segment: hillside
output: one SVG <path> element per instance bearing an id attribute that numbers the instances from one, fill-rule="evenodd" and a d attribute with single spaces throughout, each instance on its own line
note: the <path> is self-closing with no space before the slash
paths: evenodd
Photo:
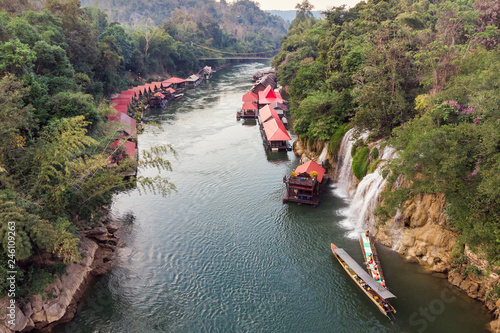
<path id="1" fill-rule="evenodd" d="M 185 25 L 204 25 L 213 30 L 211 35 L 215 40 L 220 32 L 215 28 L 219 28 L 225 33 L 243 41 L 251 43 L 257 40 L 264 41 L 263 43 L 252 44 L 254 48 L 270 49 L 277 48 L 281 37 L 287 32 L 285 21 L 281 18 L 261 10 L 255 2 L 247 0 L 241 0 L 236 2 L 195 0 L 190 1 L 180 0 L 154 0 L 146 2 L 136 0 L 122 1 L 118 4 L 113 0 L 101 0 L 96 2 L 91 0 L 81 0 L 82 6 L 96 6 L 106 12 L 110 21 L 116 21 L 125 26 L 135 27 L 156 25 L 160 27 L 165 21 L 172 22 L 185 22 Z"/>
<path id="2" fill-rule="evenodd" d="M 271 13 L 269 14 L 274 15 L 280 17 L 286 22 L 289 24 L 295 19 L 297 12 L 296 10 L 267 10 L 266 12 Z M 311 11 L 311 12 L 315 18 L 321 18 L 322 12 L 323 11 Z"/>

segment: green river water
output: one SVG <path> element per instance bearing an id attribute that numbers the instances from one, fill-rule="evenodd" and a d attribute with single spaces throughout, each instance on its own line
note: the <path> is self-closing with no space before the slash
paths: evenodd
<path id="1" fill-rule="evenodd" d="M 331 184 L 318 208 L 281 203 L 286 189 L 282 181 L 300 162 L 292 153 L 266 153 L 257 126 L 236 121 L 235 113 L 241 105 L 241 96 L 251 88 L 251 75 L 258 70 L 269 67 L 267 63 L 253 63 L 234 66 L 218 71 L 211 82 L 187 92 L 183 98 L 170 104 L 164 110 L 154 110 L 147 114 L 146 121 L 161 123 L 162 130 L 149 125 L 139 137 L 139 149 L 161 144 L 172 144 L 178 153 L 178 159 L 171 158 L 173 171 L 165 173 L 179 190 L 166 198 L 149 193 L 141 195 L 136 191 L 116 196 L 112 207 L 114 215 L 124 220 L 122 235 L 124 244 L 116 264 L 110 273 L 98 279 L 83 300 L 73 321 L 55 332 L 367 332 L 483 332 L 490 318 L 484 306 L 456 291 L 446 280 L 429 274 L 419 265 L 407 263 L 396 252 L 382 246 L 378 248 L 388 287 L 398 298 L 391 302 L 398 312 L 393 322 L 381 314 L 345 273 L 330 251 L 330 243 L 334 242 L 361 263 L 361 251 L 358 241 L 347 237 L 349 231 L 341 226 L 342 212 L 350 203 L 335 195 Z M 142 174 L 154 176 L 157 170 L 139 170 Z"/>

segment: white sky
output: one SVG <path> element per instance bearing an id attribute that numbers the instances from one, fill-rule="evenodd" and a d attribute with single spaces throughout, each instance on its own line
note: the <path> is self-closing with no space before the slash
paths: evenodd
<path id="1" fill-rule="evenodd" d="M 299 3 L 302 3 L 302 0 L 253 0 L 259 3 L 262 10 L 295 10 L 295 6 Z M 347 7 L 353 7 L 357 3 L 362 0 L 308 0 L 314 6 L 314 10 L 325 10 L 328 8 L 341 6 L 346 3 Z"/>

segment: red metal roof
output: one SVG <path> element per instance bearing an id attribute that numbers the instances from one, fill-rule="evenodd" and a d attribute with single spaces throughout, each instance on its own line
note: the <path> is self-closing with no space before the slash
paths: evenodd
<path id="1" fill-rule="evenodd" d="M 119 112 L 124 113 L 126 114 L 128 111 L 128 107 L 126 105 L 122 104 L 123 105 L 113 105 L 113 108 Z"/>
<path id="2" fill-rule="evenodd" d="M 113 148 L 115 148 L 118 146 L 122 146 L 125 150 L 125 151 L 129 158 L 135 159 L 136 144 L 133 142 L 127 141 L 123 139 L 119 139 L 115 141 L 111 144 L 112 149 Z"/>
<path id="3" fill-rule="evenodd" d="M 175 91 L 173 88 L 168 88 L 166 91 L 172 94 L 176 92 Z"/>
<path id="4" fill-rule="evenodd" d="M 242 101 L 245 102 L 257 102 L 259 100 L 258 95 L 252 92 L 247 92 L 249 93 L 244 94 L 242 98 Z"/>
<path id="5" fill-rule="evenodd" d="M 153 95 L 156 97 L 160 97 L 162 99 L 166 98 L 165 97 L 165 95 L 159 92 L 157 92 Z"/>
<path id="6" fill-rule="evenodd" d="M 259 112 L 259 117 L 262 124 L 269 120 L 273 118 L 281 122 L 280 118 L 275 109 L 274 109 L 268 105 L 266 105 L 266 106 L 260 109 Z"/>
<path id="7" fill-rule="evenodd" d="M 155 86 L 156 89 L 161 89 L 162 87 L 162 83 L 160 82 L 151 82 L 151 84 Z"/>
<path id="8" fill-rule="evenodd" d="M 119 97 L 112 100 L 112 104 L 121 105 L 123 105 L 127 107 L 129 106 L 131 101 L 130 98 L 123 97 Z"/>
<path id="9" fill-rule="evenodd" d="M 145 83 L 146 92 L 155 92 L 153 91 L 157 88 L 156 87 L 154 84 L 148 83 L 146 85 Z"/>
<path id="10" fill-rule="evenodd" d="M 264 91 L 260 91 L 258 94 L 259 98 L 259 104 L 271 104 L 276 102 L 281 103 L 283 103 L 283 100 L 281 96 L 280 92 L 276 91 L 275 92 L 269 84 Z"/>
<path id="11" fill-rule="evenodd" d="M 137 129 L 136 120 L 124 113 L 119 112 L 114 115 L 110 116 L 108 116 L 108 120 L 114 122 L 118 122 L 119 124 L 117 128 L 115 129 L 118 131 L 122 130 L 132 137 L 137 137 Z"/>
<path id="12" fill-rule="evenodd" d="M 255 103 L 247 102 L 243 104 L 242 109 L 243 110 L 257 110 L 258 108 L 256 104 Z"/>
<path id="13" fill-rule="evenodd" d="M 296 168 L 295 172 L 298 174 L 304 173 L 304 172 L 310 175 L 312 171 L 316 171 L 317 173 L 317 179 L 320 183 L 321 182 L 326 171 L 326 170 L 317 163 L 315 161 L 311 160 L 303 164 Z"/>
<path id="14" fill-rule="evenodd" d="M 173 77 L 168 79 L 163 81 L 163 82 L 176 84 L 177 83 L 181 83 L 186 82 L 186 80 L 175 77 Z"/>
<path id="15" fill-rule="evenodd" d="M 264 123 L 263 124 L 263 128 L 266 135 L 266 137 L 269 142 L 274 141 L 286 141 L 291 140 L 290 136 L 289 135 L 281 121 L 274 119 L 276 118 L 272 118 Z"/>

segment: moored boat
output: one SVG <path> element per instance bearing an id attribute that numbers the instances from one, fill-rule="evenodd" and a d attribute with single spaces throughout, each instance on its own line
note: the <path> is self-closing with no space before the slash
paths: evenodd
<path id="1" fill-rule="evenodd" d="M 373 238 L 371 236 L 368 231 L 360 234 L 359 239 L 367 271 L 372 277 L 376 281 L 384 287 L 386 287 L 386 283 L 376 249 L 373 242 Z"/>
<path id="2" fill-rule="evenodd" d="M 389 302 L 388 299 L 397 297 L 388 290 L 377 282 L 351 257 L 343 249 L 339 248 L 334 244 L 332 242 L 331 247 L 333 253 L 345 271 L 358 286 L 363 291 L 382 313 L 389 317 L 389 314 L 394 314 L 396 311 Z"/>

